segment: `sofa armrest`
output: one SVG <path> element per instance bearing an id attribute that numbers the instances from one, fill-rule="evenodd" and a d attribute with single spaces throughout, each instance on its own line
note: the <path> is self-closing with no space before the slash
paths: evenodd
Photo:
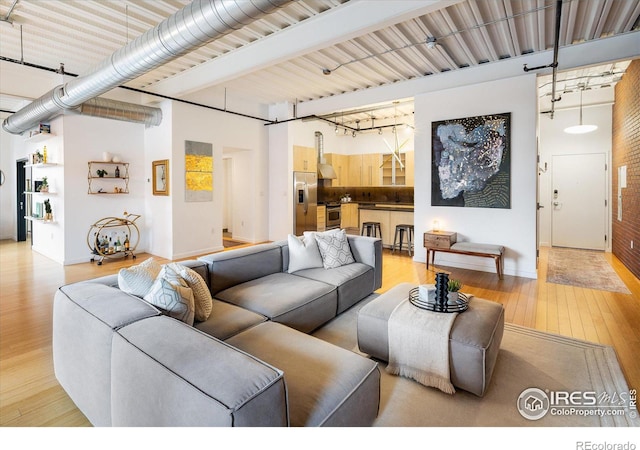
<path id="1" fill-rule="evenodd" d="M 374 290 L 379 289 L 382 285 L 382 240 L 378 238 L 354 235 L 347 235 L 352 253 L 356 262 L 362 263 L 371 266 L 374 270 Z"/>
<path id="2" fill-rule="evenodd" d="M 177 320 L 163 316 L 143 320 L 119 329 L 113 340 L 112 363 L 112 421 L 114 426 L 288 426 L 287 396 L 283 372 L 248 354 L 226 343 L 205 334 Z"/>

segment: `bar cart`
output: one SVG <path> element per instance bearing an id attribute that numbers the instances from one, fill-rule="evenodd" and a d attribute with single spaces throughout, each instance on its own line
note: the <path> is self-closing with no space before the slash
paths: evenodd
<path id="1" fill-rule="evenodd" d="M 123 218 L 113 217 L 106 217 L 99 220 L 91 226 L 87 235 L 87 243 L 92 253 L 91 262 L 97 261 L 97 265 L 102 265 L 104 258 L 125 258 L 131 255 L 133 259 L 137 258 L 134 252 L 139 242 L 140 236 L 139 230 L 135 222 L 140 216 L 136 214 L 130 214 L 125 211 Z"/>

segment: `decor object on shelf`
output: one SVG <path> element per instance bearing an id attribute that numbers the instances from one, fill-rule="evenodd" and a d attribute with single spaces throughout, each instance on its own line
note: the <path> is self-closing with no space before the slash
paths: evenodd
<path id="1" fill-rule="evenodd" d="M 213 157 L 212 144 L 192 141 L 185 141 L 185 178 L 186 184 L 185 197 L 185 201 L 190 202 L 205 202 L 213 200 Z"/>
<path id="2" fill-rule="evenodd" d="M 101 161 L 88 161 L 88 172 L 87 176 L 88 182 L 88 194 L 129 194 L 129 163 L 123 162 L 116 163 L 111 161 L 107 162 Z M 109 177 L 112 165 L 114 175 Z"/>
<path id="3" fill-rule="evenodd" d="M 48 177 L 44 176 L 40 185 L 40 187 L 38 191 L 42 193 L 48 193 L 49 191 Z"/>
<path id="4" fill-rule="evenodd" d="M 510 209 L 510 113 L 496 114 L 432 122 L 432 173 L 431 206 L 442 206 L 497 208 Z"/>
<path id="5" fill-rule="evenodd" d="M 153 195 L 158 195 L 169 196 L 169 160 L 159 160 L 152 162 L 153 186 Z"/>
<path id="6" fill-rule="evenodd" d="M 50 199 L 46 199 L 44 202 L 45 213 L 44 220 L 47 221 L 53 221 L 52 208 L 50 203 Z"/>
<path id="7" fill-rule="evenodd" d="M 110 162 L 112 161 L 112 157 L 111 153 L 107 152 L 103 152 L 103 162 Z"/>

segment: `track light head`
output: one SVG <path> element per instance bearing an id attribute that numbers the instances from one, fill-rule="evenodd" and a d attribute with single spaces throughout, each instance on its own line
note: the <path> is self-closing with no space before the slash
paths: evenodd
<path id="1" fill-rule="evenodd" d="M 329 75 L 333 72 L 331 70 L 327 68 L 323 68 L 322 71 L 323 74 L 325 75 Z"/>
<path id="2" fill-rule="evenodd" d="M 426 40 L 426 42 L 427 48 L 431 49 L 435 48 L 437 44 L 436 39 L 435 37 L 428 37 Z"/>

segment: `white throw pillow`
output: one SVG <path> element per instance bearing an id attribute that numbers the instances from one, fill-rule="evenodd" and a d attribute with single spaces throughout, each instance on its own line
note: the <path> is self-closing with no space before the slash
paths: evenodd
<path id="1" fill-rule="evenodd" d="M 356 263 L 350 248 L 345 230 L 330 230 L 332 231 L 321 233 L 316 233 L 316 238 L 322 259 L 324 268 L 327 269 L 336 268 L 346 264 Z"/>
<path id="2" fill-rule="evenodd" d="M 288 273 L 292 273 L 300 270 L 314 268 L 319 268 L 323 267 L 323 263 L 317 243 L 313 235 L 314 233 L 305 232 L 304 237 L 300 238 L 290 234 L 288 236 L 289 262 Z"/>
<path id="3" fill-rule="evenodd" d="M 195 307 L 195 321 L 202 322 L 208 319 L 212 311 L 212 297 L 208 287 L 201 275 L 194 270 L 179 263 L 171 263 L 167 265 L 174 270 L 182 279 L 184 279 L 193 292 Z"/>
<path id="4" fill-rule="evenodd" d="M 149 258 L 140 264 L 126 268 L 120 269 L 118 276 L 118 283 L 119 289 L 125 292 L 139 297 L 143 297 L 148 293 L 161 270 L 161 265 L 156 262 L 153 258 Z"/>
<path id="5" fill-rule="evenodd" d="M 193 326 L 195 311 L 193 291 L 181 277 L 172 269 L 165 265 L 159 273 L 150 290 L 143 299 L 161 310 L 167 315 L 180 320 Z"/>

